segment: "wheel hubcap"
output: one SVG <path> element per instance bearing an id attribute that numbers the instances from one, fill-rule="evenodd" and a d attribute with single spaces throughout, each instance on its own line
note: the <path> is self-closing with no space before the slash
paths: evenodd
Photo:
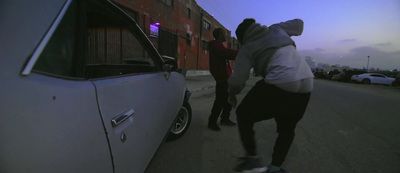
<path id="1" fill-rule="evenodd" d="M 179 133 L 183 132 L 187 125 L 188 121 L 188 110 L 184 107 L 182 107 L 178 113 L 178 116 L 173 125 L 171 132 L 175 134 L 179 134 Z"/>

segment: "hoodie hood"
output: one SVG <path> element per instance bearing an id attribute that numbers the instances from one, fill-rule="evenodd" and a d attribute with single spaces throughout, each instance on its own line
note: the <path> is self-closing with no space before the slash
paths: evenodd
<path id="1" fill-rule="evenodd" d="M 258 74 L 265 76 L 267 70 L 267 66 L 269 63 L 271 58 L 276 51 L 278 49 L 285 46 L 290 45 L 294 45 L 294 41 L 290 37 L 280 26 L 275 24 L 270 26 L 261 25 L 258 23 L 253 23 L 245 32 L 243 38 L 243 45 L 242 49 L 246 50 L 245 54 L 248 58 L 252 60 L 255 72 Z"/>
<path id="2" fill-rule="evenodd" d="M 269 27 L 265 25 L 262 25 L 258 23 L 254 23 L 248 27 L 244 35 L 243 43 L 245 44 L 250 41 L 255 40 L 258 38 L 259 38 L 268 34 L 269 32 Z"/>

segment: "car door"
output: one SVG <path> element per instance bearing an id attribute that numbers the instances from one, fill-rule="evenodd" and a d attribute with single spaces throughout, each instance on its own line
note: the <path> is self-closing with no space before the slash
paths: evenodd
<path id="1" fill-rule="evenodd" d="M 171 124 L 183 101 L 183 80 L 175 73 L 168 77 L 162 69 L 162 60 L 142 31 L 137 26 L 134 21 L 129 19 L 120 11 L 111 4 L 102 4 L 96 1 L 89 1 L 87 5 L 87 54 L 87 74 L 95 87 L 100 111 L 108 137 L 116 173 L 135 172 L 143 172 L 166 134 L 170 128 Z"/>
<path id="2" fill-rule="evenodd" d="M 115 166 L 115 172 L 143 172 L 148 163 L 162 141 L 172 122 L 173 118 L 173 112 L 177 112 L 179 107 L 176 107 L 179 103 L 170 96 L 167 89 L 169 84 L 162 73 L 153 73 L 151 74 L 134 75 L 130 76 L 93 80 L 95 86 L 98 99 L 98 104 L 102 115 L 109 139 Z"/>
<path id="3" fill-rule="evenodd" d="M 371 76 L 373 77 L 372 82 L 373 83 L 381 84 L 385 84 L 386 77 L 382 75 L 378 74 L 372 74 Z"/>
<path id="4" fill-rule="evenodd" d="M 5 26 L 16 30 L 3 39 L 7 40 L 7 48 L 1 48 L 0 89 L 2 91 L 0 103 L 0 173 L 25 172 L 55 172 L 60 173 L 83 172 L 113 172 L 112 157 L 110 153 L 108 142 L 101 117 L 99 113 L 95 88 L 91 82 L 85 79 L 82 73 L 84 69 L 78 49 L 83 43 L 79 34 L 76 29 L 77 10 L 78 6 L 77 2 L 53 1 L 23 1 L 13 2 L 1 2 L 11 10 L 5 10 Z M 11 11 L 16 15 L 9 15 Z M 33 22 L 36 26 L 31 26 Z"/>

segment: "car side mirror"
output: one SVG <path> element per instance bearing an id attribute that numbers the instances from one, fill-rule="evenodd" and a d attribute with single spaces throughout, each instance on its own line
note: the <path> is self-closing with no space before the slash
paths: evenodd
<path id="1" fill-rule="evenodd" d="M 163 67 L 162 67 L 165 72 L 166 70 L 165 76 L 166 80 L 169 80 L 169 78 L 171 74 L 172 71 L 177 71 L 178 67 L 178 65 L 175 59 L 171 57 L 167 56 L 163 56 L 164 64 L 163 62 Z"/>
<path id="2" fill-rule="evenodd" d="M 163 56 L 164 63 L 163 64 L 163 70 L 167 71 L 168 72 L 177 71 L 178 67 L 178 65 L 175 59 L 171 57 L 167 56 Z"/>

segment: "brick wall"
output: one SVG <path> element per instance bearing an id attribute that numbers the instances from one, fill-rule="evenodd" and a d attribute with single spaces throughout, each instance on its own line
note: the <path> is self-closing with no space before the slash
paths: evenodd
<path id="1" fill-rule="evenodd" d="M 229 37 L 232 33 L 222 25 L 214 18 L 200 7 L 195 0 L 114 0 L 120 5 L 127 9 L 132 10 L 133 13 L 138 14 L 136 19 L 138 23 L 156 47 L 159 48 L 160 41 L 160 37 L 150 37 L 150 25 L 157 22 L 160 23 L 159 28 L 168 31 L 168 32 L 177 36 L 177 50 L 171 50 L 175 52 L 175 57 L 178 61 L 180 68 L 204 70 L 209 70 L 209 51 L 202 49 L 202 42 L 207 42 L 213 40 L 212 31 L 217 27 L 224 28 Z M 230 39 L 231 44 L 226 43 L 224 46 L 237 47 L 237 40 L 232 38 Z M 204 28 L 203 21 L 207 21 L 210 25 L 209 29 Z M 168 2 L 173 2 L 172 6 L 168 5 Z M 190 19 L 188 14 L 188 12 L 190 8 Z"/>

